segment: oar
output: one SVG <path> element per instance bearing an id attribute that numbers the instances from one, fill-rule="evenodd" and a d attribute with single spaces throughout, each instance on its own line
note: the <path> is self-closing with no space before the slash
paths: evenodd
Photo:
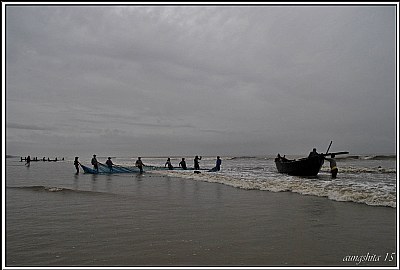
<path id="1" fill-rule="evenodd" d="M 329 151 L 332 144 L 332 141 L 331 141 L 328 148 L 326 152 L 327 155 Z"/>

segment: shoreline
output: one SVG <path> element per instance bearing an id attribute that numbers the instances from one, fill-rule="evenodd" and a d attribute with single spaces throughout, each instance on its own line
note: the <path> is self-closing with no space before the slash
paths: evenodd
<path id="1" fill-rule="evenodd" d="M 382 205 L 374 201 L 365 200 L 363 201 L 356 201 L 360 198 L 348 198 L 344 199 L 339 197 L 333 192 L 321 193 L 320 190 L 308 190 L 304 189 L 306 183 L 312 183 L 313 178 L 300 178 L 297 182 L 302 184 L 295 186 L 288 186 L 289 190 L 285 190 L 286 187 L 282 186 L 269 185 L 261 182 L 257 184 L 253 182 L 246 183 L 240 179 L 233 179 L 226 180 L 224 175 L 214 174 L 194 174 L 190 172 L 182 174 L 182 171 L 178 173 L 174 171 L 158 171 L 160 172 L 150 172 L 161 176 L 173 177 L 195 181 L 220 184 L 230 187 L 237 188 L 243 190 L 251 190 L 266 191 L 276 193 L 288 192 L 297 194 L 303 196 L 313 196 L 327 199 L 332 201 L 341 202 L 347 202 L 370 206 L 377 207 L 387 207 L 397 209 L 396 202 L 386 205 Z M 325 176 L 320 173 L 318 177 L 326 177 L 331 182 L 330 176 Z M 275 181 L 269 181 L 273 183 Z"/>
<path id="2" fill-rule="evenodd" d="M 245 190 L 224 185 L 146 173 L 142 175 L 127 177 L 95 177 L 80 175 L 77 180 L 79 193 L 72 190 L 58 192 L 12 189 L 7 189 L 7 266 L 167 266 L 200 266 L 260 266 L 268 267 L 281 266 L 394 266 L 395 262 L 383 261 L 386 255 L 396 251 L 396 209 L 385 207 L 375 207 L 348 202 L 335 202 L 322 197 L 306 196 L 289 192 L 269 192 L 257 190 Z M 31 236 L 45 225 L 49 217 L 52 221 L 53 230 L 39 238 Z M 370 261 L 366 259 L 358 264 L 354 256 L 366 256 L 367 254 L 380 256 L 380 261 Z M 30 215 L 29 224 L 35 221 L 32 226 L 21 226 L 25 215 Z M 10 205 L 14 209 L 20 209 L 21 213 L 10 211 Z M 24 205 L 29 205 L 30 211 L 25 213 Z M 27 249 L 20 250 L 21 240 Z M 39 244 L 42 248 L 28 249 Z M 45 248 L 51 242 L 51 251 Z M 66 217 L 57 213 L 69 213 Z M 35 216 L 29 214 L 34 209 Z M 48 205 L 43 209 L 42 204 Z"/>

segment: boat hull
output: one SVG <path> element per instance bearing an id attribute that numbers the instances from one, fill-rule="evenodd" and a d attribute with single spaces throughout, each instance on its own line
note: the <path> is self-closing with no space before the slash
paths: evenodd
<path id="1" fill-rule="evenodd" d="M 316 176 L 319 172 L 324 162 L 324 158 L 321 154 L 319 156 L 304 158 L 296 160 L 289 160 L 285 161 L 281 160 L 275 160 L 275 162 L 278 172 L 288 174 L 294 176 Z"/>

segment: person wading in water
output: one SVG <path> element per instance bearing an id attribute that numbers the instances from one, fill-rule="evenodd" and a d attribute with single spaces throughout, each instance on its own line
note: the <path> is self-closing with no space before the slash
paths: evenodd
<path id="1" fill-rule="evenodd" d="M 338 171 L 337 164 L 336 165 L 335 155 L 333 154 L 332 153 L 331 158 L 324 158 L 330 162 L 331 173 L 332 179 L 335 179 L 337 175 Z"/>
<path id="2" fill-rule="evenodd" d="M 93 159 L 92 157 L 91 163 L 96 171 L 98 172 L 98 162 L 96 156 L 97 155 L 93 155 Z"/>
<path id="3" fill-rule="evenodd" d="M 138 157 L 138 159 L 135 164 L 137 168 L 138 167 L 140 171 L 140 173 L 143 173 L 143 167 L 144 165 L 141 159 L 141 157 Z"/>

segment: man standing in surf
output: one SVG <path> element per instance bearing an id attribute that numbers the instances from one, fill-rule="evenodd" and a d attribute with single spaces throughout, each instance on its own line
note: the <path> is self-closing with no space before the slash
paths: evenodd
<path id="1" fill-rule="evenodd" d="M 139 168 L 141 174 L 142 172 L 143 174 L 143 167 L 144 165 L 141 159 L 141 157 L 138 157 L 138 159 L 135 164 L 135 166 Z"/>
<path id="2" fill-rule="evenodd" d="M 94 169 L 98 172 L 98 162 L 96 156 L 97 155 L 93 155 L 93 157 L 91 161 L 91 165 L 92 164 Z"/>
<path id="3" fill-rule="evenodd" d="M 335 156 L 333 153 L 331 156 L 331 158 L 324 158 L 330 162 L 330 166 L 331 170 L 332 179 L 335 179 L 337 175 L 338 171 L 337 165 L 335 159 L 334 160 Z"/>
<path id="4" fill-rule="evenodd" d="M 199 161 L 200 160 L 203 158 L 200 156 L 201 157 L 195 156 L 194 161 L 194 169 L 196 170 L 200 170 Z"/>

